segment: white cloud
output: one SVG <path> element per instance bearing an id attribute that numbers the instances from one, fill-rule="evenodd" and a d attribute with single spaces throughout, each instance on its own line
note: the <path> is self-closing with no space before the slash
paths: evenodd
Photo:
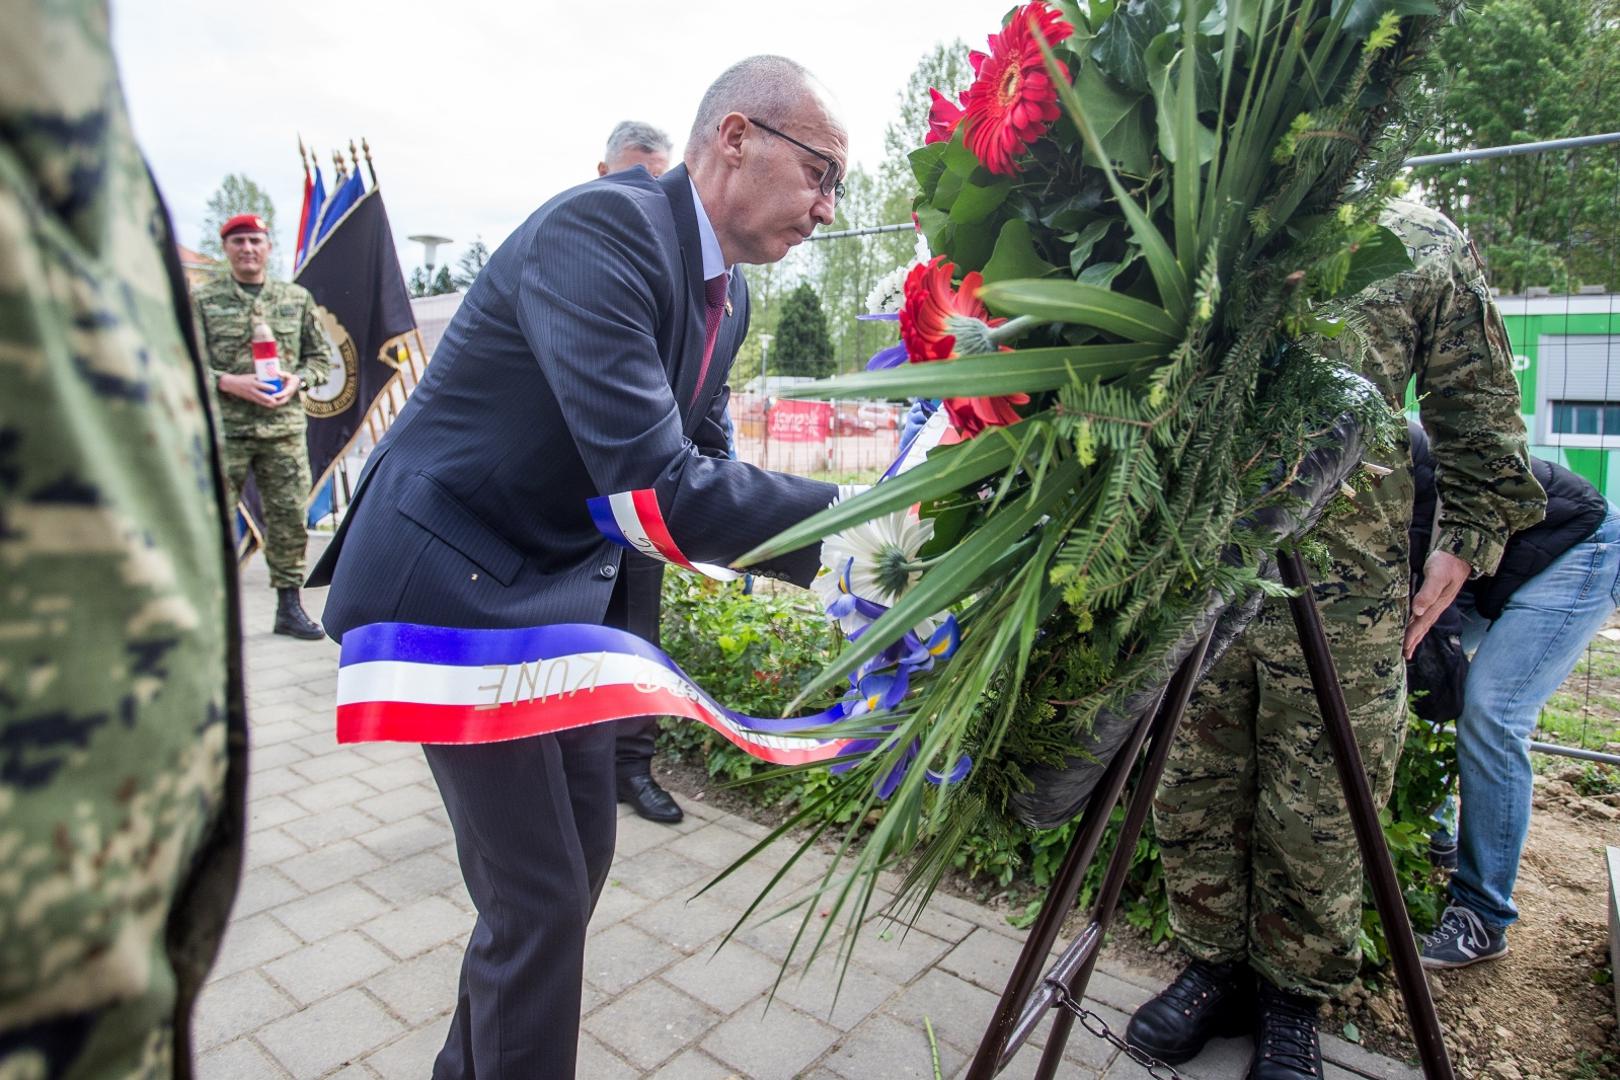
<path id="1" fill-rule="evenodd" d="M 802 4 L 694 0 L 684 3 L 513 3 L 508 0 L 398 0 L 387 2 L 290 0 L 272 5 L 241 5 L 208 0 L 113 0 L 114 40 L 137 134 L 165 193 L 184 242 L 197 245 L 206 201 L 226 173 L 243 172 L 269 190 L 277 209 L 282 250 L 289 256 L 302 192 L 296 138 L 319 149 L 330 188 L 331 150 L 368 138 L 405 267 L 418 263 L 421 250 L 404 237 L 433 231 L 458 241 L 439 257 L 453 261 L 476 235 L 494 248 L 527 214 L 555 192 L 592 177 L 609 129 L 622 118 L 643 119 L 667 130 L 680 147 L 703 89 L 730 62 L 761 51 L 787 54 L 817 72 L 839 100 L 851 137 L 851 160 L 872 168 L 883 158 L 882 136 L 914 64 L 937 43 L 959 37 L 979 48 L 1007 7 L 975 0 L 896 5 L 857 0 Z"/>

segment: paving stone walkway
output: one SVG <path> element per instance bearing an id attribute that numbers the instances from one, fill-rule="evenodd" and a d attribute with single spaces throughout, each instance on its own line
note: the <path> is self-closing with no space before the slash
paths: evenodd
<path id="1" fill-rule="evenodd" d="M 274 603 L 261 560 L 244 573 L 252 754 L 251 827 L 245 876 L 221 956 L 198 1009 L 197 1038 L 203 1080 L 427 1080 L 453 1005 L 461 949 L 474 920 L 438 794 L 417 746 L 382 744 L 339 748 L 331 731 L 337 647 L 269 635 Z M 762 834 L 760 826 L 686 799 L 687 818 L 673 829 L 621 815 L 614 869 L 594 917 L 588 945 L 579 1067 L 581 1080 L 798 1077 L 873 1080 L 933 1076 L 925 1017 L 936 1034 L 942 1076 L 964 1070 L 1021 945 L 1001 914 L 943 895 L 910 933 L 876 927 L 866 932 L 832 1011 L 833 965 L 821 962 L 807 975 L 791 968 L 767 1010 L 766 999 L 794 930 L 784 921 L 747 929 L 717 954 L 715 944 L 757 893 L 767 871 L 750 866 L 694 901 L 687 899 Z M 1153 981 L 1104 960 L 1092 982 L 1090 1006 L 1120 1032 L 1130 1011 L 1151 995 Z M 1064 1077 L 1144 1078 L 1146 1072 L 1079 1028 L 1068 1045 Z M 1328 1077 L 1412 1078 L 1416 1071 L 1327 1036 Z M 1220 1040 L 1181 1072 L 1192 1080 L 1242 1077 L 1247 1064 L 1248 1040 Z M 1032 1076 L 1039 1052 L 1026 1049 L 1003 1076 Z M 314 614 L 325 597 L 317 591 L 305 597 Z"/>

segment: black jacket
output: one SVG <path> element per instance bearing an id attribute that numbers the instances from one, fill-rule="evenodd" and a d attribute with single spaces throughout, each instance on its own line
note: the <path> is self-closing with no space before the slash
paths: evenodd
<path id="1" fill-rule="evenodd" d="M 1516 590 L 1563 554 L 1592 535 L 1608 514 L 1607 500 L 1591 483 L 1566 468 L 1538 458 L 1532 458 L 1532 474 L 1547 493 L 1547 512 L 1542 522 L 1509 537 L 1497 574 L 1472 580 L 1465 587 L 1474 597 L 1476 610 L 1487 619 L 1496 619 Z M 1413 574 L 1419 576 L 1428 550 L 1436 510 L 1435 463 L 1425 434 L 1415 422 L 1411 429 L 1415 501 L 1409 540 Z"/>

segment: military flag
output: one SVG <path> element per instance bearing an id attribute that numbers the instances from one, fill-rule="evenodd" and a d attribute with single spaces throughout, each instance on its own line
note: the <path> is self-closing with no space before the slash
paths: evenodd
<path id="1" fill-rule="evenodd" d="M 313 243 L 318 246 L 344 216 L 367 192 L 357 165 L 334 191 L 330 200 L 321 212 L 319 223 L 315 231 Z"/>
<path id="2" fill-rule="evenodd" d="M 368 414 L 381 395 L 390 390 L 388 405 L 397 407 L 415 382 L 409 349 L 419 340 L 382 195 L 375 187 L 366 192 L 357 169 L 333 197 L 331 208 L 341 208 L 343 193 L 357 188 L 359 193 L 326 229 L 295 275 L 294 281 L 309 290 L 317 305 L 317 315 L 330 337 L 334 361 L 327 382 L 306 392 L 307 436 L 313 487 L 309 507 L 316 518 L 331 510 L 333 472 L 359 435 L 366 431 Z M 377 437 L 392 415 L 391 407 L 383 417 L 372 417 L 371 435 Z"/>
<path id="3" fill-rule="evenodd" d="M 320 166 L 315 164 L 312 182 L 306 173 L 305 201 L 301 215 L 294 257 L 294 268 L 296 272 L 313 246 L 316 228 L 326 201 L 326 194 Z"/>
<path id="4" fill-rule="evenodd" d="M 327 382 L 301 394 L 307 418 L 306 437 L 313 485 L 306 502 L 306 520 L 312 526 L 334 511 L 339 469 L 344 458 L 363 433 L 378 438 L 415 384 L 416 372 L 425 359 L 380 191 L 366 188 L 357 163 L 326 200 L 318 164 L 308 188 L 307 217 L 301 224 L 302 241 L 293 280 L 311 292 L 329 341 L 332 360 Z M 243 490 L 236 523 L 237 553 L 243 563 L 261 546 L 263 523 L 257 491 L 250 473 Z"/>

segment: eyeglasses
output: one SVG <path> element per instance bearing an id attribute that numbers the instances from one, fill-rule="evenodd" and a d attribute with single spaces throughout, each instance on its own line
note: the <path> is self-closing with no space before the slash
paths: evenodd
<path id="1" fill-rule="evenodd" d="M 747 117 L 748 121 L 763 130 L 782 139 L 812 155 L 821 161 L 826 163 L 826 167 L 819 180 L 819 191 L 824 196 L 832 196 L 835 202 L 842 201 L 846 193 L 845 185 L 839 177 L 839 165 L 835 160 L 823 153 L 752 117 Z"/>

